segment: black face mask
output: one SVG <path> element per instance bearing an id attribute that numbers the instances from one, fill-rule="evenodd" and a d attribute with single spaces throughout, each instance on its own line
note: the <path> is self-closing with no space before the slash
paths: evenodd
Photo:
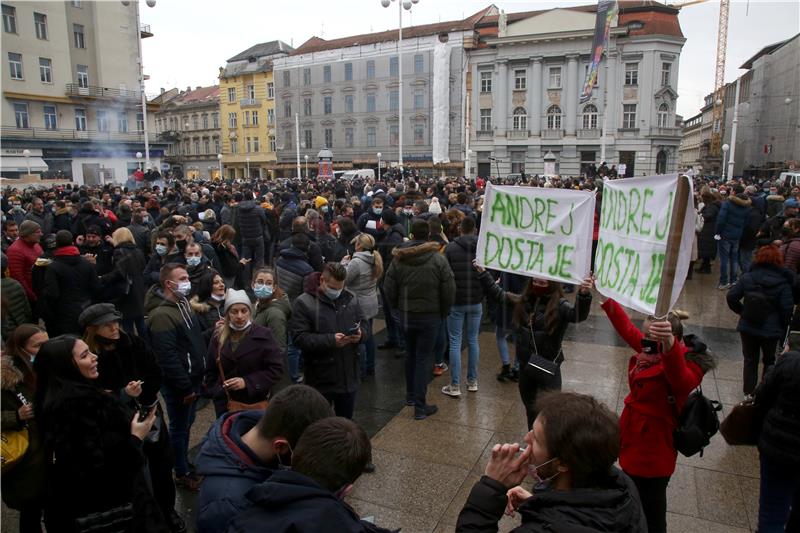
<path id="1" fill-rule="evenodd" d="M 176 246 L 179 251 L 184 252 L 187 244 L 187 240 L 176 240 L 175 243 Z"/>

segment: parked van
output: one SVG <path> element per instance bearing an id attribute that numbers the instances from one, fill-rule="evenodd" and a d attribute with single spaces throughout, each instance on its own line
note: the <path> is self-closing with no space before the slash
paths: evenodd
<path id="1" fill-rule="evenodd" d="M 358 178 L 362 180 L 374 179 L 375 173 L 373 169 L 355 169 L 344 172 L 341 176 L 337 178 L 348 181 L 352 181 Z"/>
<path id="2" fill-rule="evenodd" d="M 786 172 L 782 172 L 779 177 L 779 183 L 781 183 L 788 187 L 800 186 L 800 172 L 796 171 L 788 171 Z"/>

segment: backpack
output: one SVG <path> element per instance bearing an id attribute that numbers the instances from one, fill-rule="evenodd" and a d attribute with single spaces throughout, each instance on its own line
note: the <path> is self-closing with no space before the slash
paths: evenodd
<path id="1" fill-rule="evenodd" d="M 678 416 L 678 425 L 673 434 L 674 445 L 677 451 L 688 458 L 698 453 L 703 457 L 703 448 L 709 444 L 712 436 L 718 432 L 720 424 L 717 413 L 723 408 L 720 402 L 711 400 L 704 396 L 702 392 L 702 387 L 698 387 L 698 389 L 691 393 L 687 399 L 681 412 Z M 675 398 L 670 396 L 670 403 L 674 404 Z"/>
<path id="2" fill-rule="evenodd" d="M 763 291 L 761 285 L 755 285 L 757 289 L 745 292 L 742 310 L 740 316 L 750 324 L 756 326 L 763 324 L 767 317 L 773 309 L 773 305 L 771 300 Z"/>

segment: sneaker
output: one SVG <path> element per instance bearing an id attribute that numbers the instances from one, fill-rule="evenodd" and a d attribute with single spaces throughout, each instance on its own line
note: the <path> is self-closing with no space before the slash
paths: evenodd
<path id="1" fill-rule="evenodd" d="M 717 289 L 722 290 L 726 290 L 730 288 L 731 286 L 731 284 L 719 284 L 717 287 Z"/>
<path id="2" fill-rule="evenodd" d="M 439 411 L 436 405 L 426 405 L 423 410 L 415 410 L 414 420 L 423 420 Z"/>
<path id="3" fill-rule="evenodd" d="M 497 380 L 501 382 L 506 382 L 510 377 L 511 372 L 510 371 L 510 365 L 506 364 L 504 366 L 503 364 L 501 371 L 497 376 Z"/>
<path id="4" fill-rule="evenodd" d="M 175 483 L 176 487 L 185 489 L 194 492 L 198 492 L 200 488 L 202 481 L 202 477 L 198 475 L 193 473 L 188 473 L 190 474 L 175 477 Z"/>
<path id="5" fill-rule="evenodd" d="M 434 367 L 433 372 L 434 376 L 441 376 L 442 374 L 448 370 L 448 368 L 447 364 L 443 363 L 439 364 L 435 364 Z"/>
<path id="6" fill-rule="evenodd" d="M 460 397 L 461 393 L 459 385 L 450 384 L 442 388 L 441 390 L 443 394 L 453 397 Z"/>
<path id="7" fill-rule="evenodd" d="M 477 392 L 478 390 L 478 385 L 477 380 L 473 381 L 468 381 L 467 386 L 467 390 L 470 392 Z"/>
<path id="8" fill-rule="evenodd" d="M 514 382 L 518 382 L 519 380 L 519 369 L 517 368 L 512 368 L 510 372 L 509 379 Z"/>

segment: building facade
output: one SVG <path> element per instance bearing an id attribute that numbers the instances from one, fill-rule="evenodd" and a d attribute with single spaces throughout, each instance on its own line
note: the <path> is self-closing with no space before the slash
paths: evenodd
<path id="1" fill-rule="evenodd" d="M 544 156 L 555 159 L 556 174 L 578 175 L 590 164 L 624 165 L 627 177 L 672 172 L 677 169 L 681 129 L 676 125 L 677 82 L 680 54 L 685 40 L 680 29 L 677 10 L 657 3 L 633 2 L 622 7 L 611 29 L 608 48 L 600 64 L 598 80 L 589 102 L 579 103 L 579 95 L 589 66 L 595 22 L 595 6 L 517 13 L 488 18 L 478 26 L 482 36 L 480 47 L 469 54 L 472 88 L 469 109 L 469 146 L 471 174 L 483 176 L 513 173 L 544 174 Z"/>
<path id="2" fill-rule="evenodd" d="M 219 101 L 221 132 L 221 155 L 226 178 L 257 178 L 273 176 L 276 165 L 276 126 L 275 87 L 273 79 L 273 62 L 293 51 L 292 47 L 281 41 L 273 41 L 253 46 L 229 59 L 225 68 L 220 68 Z"/>
<path id="3" fill-rule="evenodd" d="M 206 87 L 188 88 L 184 91 L 176 91 L 175 95 L 162 103 L 159 111 L 155 116 L 155 129 L 159 140 L 169 144 L 163 161 L 168 164 L 173 175 L 193 179 L 220 179 L 218 155 L 221 151 L 221 134 L 219 108 L 219 85 Z"/>
<path id="4" fill-rule="evenodd" d="M 113 181 L 122 182 L 145 160 L 136 158 L 137 152 L 144 153 L 144 123 L 139 89 L 138 38 L 152 36 L 148 27 L 137 28 L 136 3 L 74 1 L 64 2 L 32 1 L 4 1 L 2 5 L 3 92 L 1 140 L 3 147 L 2 173 L 4 177 L 16 177 L 29 171 L 44 176 L 70 179 L 77 183 L 95 184 Z M 159 167 L 164 146 L 154 141 L 150 146 L 151 167 Z M 28 149 L 28 157 L 24 161 L 18 155 Z"/>
<path id="5" fill-rule="evenodd" d="M 679 170 L 696 169 L 700 163 L 702 144 L 702 138 L 703 114 L 701 113 L 686 120 L 683 125 L 681 142 L 679 148 Z"/>

